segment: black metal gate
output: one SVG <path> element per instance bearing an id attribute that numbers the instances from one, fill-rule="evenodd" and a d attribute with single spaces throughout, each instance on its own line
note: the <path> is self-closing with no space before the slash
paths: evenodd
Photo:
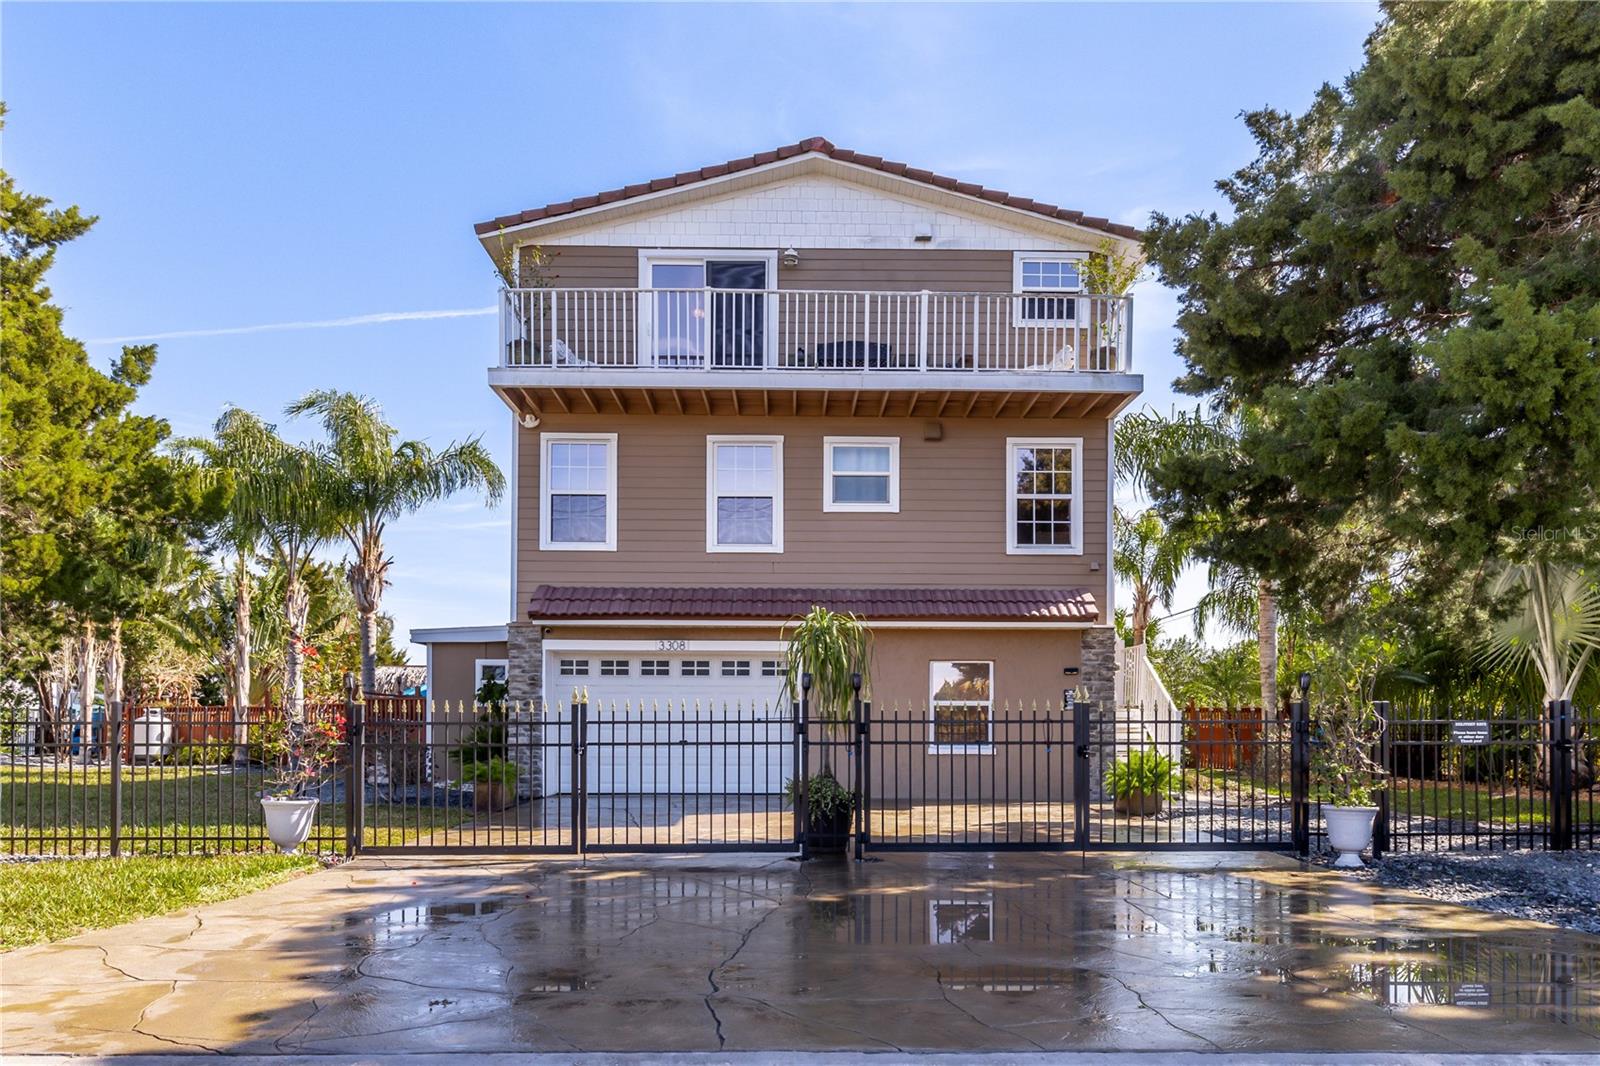
<path id="1" fill-rule="evenodd" d="M 443 718 L 400 706 L 349 707 L 350 753 L 344 793 L 362 800 L 344 805 L 348 851 L 417 852 L 485 851 L 574 854 L 620 852 L 805 852 L 820 828 L 808 824 L 807 782 L 820 772 L 832 773 L 854 798 L 854 855 L 901 850 L 1275 850 L 1309 855 L 1321 836 L 1321 803 L 1309 772 L 1317 739 L 1303 699 L 1281 716 L 1236 711 L 1189 718 L 1177 710 L 1135 715 L 1080 701 L 968 713 L 964 708 L 881 713 L 859 700 L 848 722 L 813 721 L 805 701 L 787 707 L 695 704 L 593 707 L 582 699 L 565 706 L 515 705 Z M 1476 720 L 1408 717 L 1378 703 L 1382 731 L 1377 757 L 1391 776 L 1378 799 L 1374 852 L 1480 847 L 1592 848 L 1600 844 L 1600 796 L 1579 783 L 1579 768 L 1595 764 L 1600 721 L 1563 701 L 1550 705 L 1545 716 Z"/>

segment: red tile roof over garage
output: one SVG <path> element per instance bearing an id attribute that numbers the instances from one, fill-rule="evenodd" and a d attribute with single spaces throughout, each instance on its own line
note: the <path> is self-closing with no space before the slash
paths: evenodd
<path id="1" fill-rule="evenodd" d="M 819 153 L 837 161 L 850 163 L 1014 209 L 1022 210 L 1125 238 L 1142 239 L 1140 229 L 1035 200 L 870 155 L 836 147 L 825 138 L 813 137 L 796 143 L 727 162 L 548 205 L 478 223 L 474 229 L 481 237 L 517 225 L 543 220 L 752 169 L 807 153 Z"/>
<path id="2" fill-rule="evenodd" d="M 860 589 L 717 587 L 633 587 L 540 585 L 535 591 L 529 606 L 528 617 L 541 621 L 569 619 L 738 619 L 787 620 L 804 614 L 817 604 L 836 611 L 854 613 L 869 621 L 912 620 L 1095 622 L 1099 612 L 1093 595 L 1084 588 L 982 589 L 967 588 L 876 588 Z"/>

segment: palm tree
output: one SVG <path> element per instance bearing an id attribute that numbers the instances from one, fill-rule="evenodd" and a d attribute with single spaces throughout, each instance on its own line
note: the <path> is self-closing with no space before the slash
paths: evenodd
<path id="1" fill-rule="evenodd" d="M 497 504 L 504 490 L 504 477 L 478 438 L 451 444 L 438 453 L 421 441 L 396 442 L 397 431 L 384 420 L 380 407 L 371 399 L 347 392 L 318 389 L 288 407 L 288 415 L 318 414 L 328 438 L 317 450 L 320 491 L 339 534 L 345 538 L 354 553 L 346 574 L 360 618 L 361 677 L 363 692 L 374 691 L 379 609 L 392 559 L 384 554 L 383 535 L 389 522 L 466 489 L 482 489 L 490 506 Z"/>
<path id="2" fill-rule="evenodd" d="M 1148 510 L 1131 520 L 1119 509 L 1112 514 L 1115 537 L 1113 564 L 1116 575 L 1129 582 L 1132 588 L 1132 605 L 1129 620 L 1133 646 L 1143 646 L 1155 606 L 1170 610 L 1178 578 L 1188 558 L 1187 545 L 1167 531 L 1154 511 Z"/>
<path id="3" fill-rule="evenodd" d="M 240 757 L 244 756 L 245 720 L 252 693 L 252 650 L 256 643 L 252 599 L 257 583 L 250 564 L 256 559 L 267 520 L 262 508 L 268 502 L 263 483 L 267 471 L 259 468 L 282 443 L 262 439 L 272 431 L 238 409 L 230 409 L 215 425 L 213 438 L 192 438 L 178 442 L 181 451 L 198 456 L 214 480 L 226 479 L 235 487 L 215 538 L 231 559 L 232 575 L 224 581 L 219 575 L 207 580 L 206 594 L 215 595 L 225 588 L 231 599 L 231 625 L 217 625 L 218 634 L 224 629 L 232 651 L 218 654 L 219 665 L 225 665 L 234 709 L 236 739 Z"/>
<path id="4" fill-rule="evenodd" d="M 1238 423 L 1223 416 L 1210 416 L 1201 411 L 1176 412 L 1166 418 L 1149 409 L 1130 413 L 1118 421 L 1115 433 L 1115 467 L 1118 478 L 1125 480 L 1138 492 L 1146 491 L 1152 472 L 1171 456 L 1198 451 L 1236 448 Z M 1260 690 L 1263 708 L 1273 708 L 1277 702 L 1278 647 L 1277 642 L 1278 614 L 1277 589 L 1272 581 L 1228 565 L 1214 565 L 1210 573 L 1212 590 L 1221 594 L 1222 600 L 1213 602 L 1211 611 L 1242 630 L 1253 626 L 1257 633 Z M 1246 580 L 1251 585 L 1255 602 L 1253 610 L 1242 610 L 1238 593 Z M 1203 626 L 1206 608 L 1204 601 L 1196 613 L 1196 626 Z"/>
<path id="5" fill-rule="evenodd" d="M 1490 586 L 1491 593 L 1498 601 L 1515 601 L 1510 613 L 1492 623 L 1480 653 L 1490 668 L 1532 669 L 1543 685 L 1545 703 L 1572 699 L 1600 648 L 1600 580 L 1580 567 L 1542 560 L 1503 567 Z M 1594 770 L 1583 754 L 1584 745 L 1576 745 L 1579 753 L 1577 770 L 1581 785 L 1593 781 Z M 1549 746 L 1540 744 L 1537 773 L 1541 780 L 1547 780 L 1546 752 Z"/>
<path id="6" fill-rule="evenodd" d="M 1240 632 L 1255 631 L 1258 645 L 1259 679 L 1262 706 L 1270 712 L 1276 707 L 1278 695 L 1277 678 L 1279 667 L 1278 641 L 1279 611 L 1274 584 L 1246 569 L 1230 563 L 1213 562 L 1208 569 L 1208 591 L 1197 604 L 1193 617 L 1195 631 L 1200 637 L 1213 619 L 1219 620 L 1226 629 Z"/>
<path id="7" fill-rule="evenodd" d="M 248 699 L 250 630 L 248 568 L 243 545 L 256 543 L 283 572 L 284 672 L 284 705 L 292 718 L 303 718 L 305 625 L 310 603 L 303 579 L 314 553 L 335 531 L 319 453 L 284 442 L 272 427 L 250 412 L 230 407 L 216 423 L 214 440 L 199 450 L 234 481 L 234 504 L 228 523 L 238 555 L 235 591 L 235 699 Z"/>

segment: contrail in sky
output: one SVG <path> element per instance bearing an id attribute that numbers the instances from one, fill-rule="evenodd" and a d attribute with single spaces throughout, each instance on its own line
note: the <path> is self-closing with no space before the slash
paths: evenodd
<path id="1" fill-rule="evenodd" d="M 482 308 L 378 313 L 315 321 L 303 321 L 220 328 L 185 330 L 139 335 L 95 339 L 84 342 L 91 345 L 100 345 L 284 331 L 346 327 L 397 322 L 486 316 L 495 313 L 496 308 L 491 306 Z"/>

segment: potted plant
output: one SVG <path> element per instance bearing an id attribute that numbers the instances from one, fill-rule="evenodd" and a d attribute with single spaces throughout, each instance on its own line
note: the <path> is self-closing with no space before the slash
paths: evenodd
<path id="1" fill-rule="evenodd" d="M 1371 845 L 1377 808 L 1373 802 L 1385 774 L 1372 755 L 1381 727 L 1373 709 L 1363 701 L 1340 701 L 1323 706 L 1312 717 L 1314 742 L 1311 764 L 1312 775 L 1323 799 L 1322 808 L 1328 843 L 1338 854 L 1335 867 L 1362 867 L 1361 852 Z"/>
<path id="2" fill-rule="evenodd" d="M 832 751 L 849 732 L 857 696 L 867 691 L 871 652 L 871 635 L 861 618 L 815 606 L 805 616 L 786 626 L 783 635 L 786 647 L 785 697 L 803 702 L 810 720 L 822 724 L 821 769 L 801 783 L 791 779 L 784 788 L 789 802 L 797 804 L 803 794 L 806 831 L 805 847 L 808 853 L 842 853 L 848 840 L 857 797 L 834 776 Z"/>
<path id="3" fill-rule="evenodd" d="M 1161 810 L 1163 798 L 1176 790 L 1180 781 L 1172 758 L 1162 754 L 1152 746 L 1128 752 L 1125 757 L 1115 760 L 1105 773 L 1104 782 L 1114 801 L 1114 810 L 1119 813 L 1143 817 L 1155 815 Z"/>
<path id="4" fill-rule="evenodd" d="M 344 719 L 341 714 L 329 717 L 306 720 L 288 720 L 282 730 L 263 731 L 263 754 L 275 767 L 260 798 L 268 836 L 281 852 L 293 855 L 309 836 L 320 800 L 311 793 L 320 788 L 329 770 L 336 764 L 344 739 Z"/>
<path id="5" fill-rule="evenodd" d="M 473 808 L 480 811 L 498 811 L 513 805 L 521 769 L 517 763 L 497 757 L 493 757 L 486 760 L 467 762 L 462 764 L 462 779 L 473 783 Z"/>

